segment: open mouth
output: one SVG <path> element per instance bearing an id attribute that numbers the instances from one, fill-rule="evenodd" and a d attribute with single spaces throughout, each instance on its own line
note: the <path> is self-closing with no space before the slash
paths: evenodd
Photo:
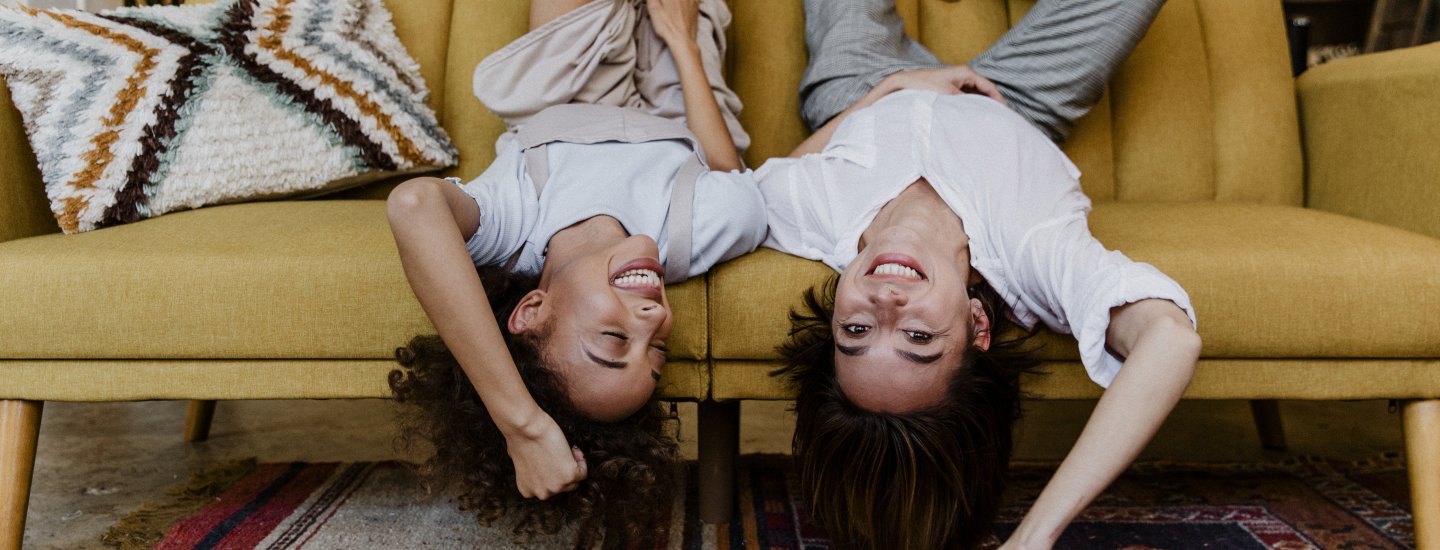
<path id="1" fill-rule="evenodd" d="M 633 288 L 646 287 L 657 288 L 662 285 L 662 278 L 660 274 L 654 271 L 645 269 L 633 269 L 624 272 L 612 279 L 612 285 L 617 287 L 626 288 Z"/>
<path id="2" fill-rule="evenodd" d="M 901 254 L 882 254 L 876 258 L 866 275 L 875 277 L 892 278 L 911 281 L 923 281 L 928 280 L 925 274 L 916 260 L 909 256 Z"/>
<path id="3" fill-rule="evenodd" d="M 610 284 L 616 288 L 637 292 L 652 298 L 658 300 L 664 283 L 662 273 L 663 267 L 654 259 L 643 258 L 626 263 L 611 275 Z"/>

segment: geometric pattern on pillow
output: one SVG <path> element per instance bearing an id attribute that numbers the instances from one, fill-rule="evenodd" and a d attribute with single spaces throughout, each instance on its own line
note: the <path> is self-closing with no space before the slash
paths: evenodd
<path id="1" fill-rule="evenodd" d="M 456 165 L 458 153 L 425 101 L 428 91 L 418 67 L 399 40 L 383 0 L 223 0 L 214 4 L 116 9 L 98 14 L 67 10 L 0 9 L 0 71 L 23 118 L 56 220 L 67 234 L 136 221 L 174 211 L 222 203 L 317 194 L 397 175 L 430 171 Z"/>

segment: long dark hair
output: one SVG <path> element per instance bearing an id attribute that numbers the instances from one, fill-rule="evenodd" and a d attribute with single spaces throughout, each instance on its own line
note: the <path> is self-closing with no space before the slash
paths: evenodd
<path id="1" fill-rule="evenodd" d="M 511 355 L 531 396 L 557 423 L 569 442 L 584 451 L 590 472 L 578 488 L 543 501 L 523 498 L 516 487 L 515 472 L 504 438 L 460 366 L 438 336 L 418 336 L 396 354 L 402 368 L 390 372 L 389 385 L 402 407 L 400 444 L 405 447 L 421 441 L 429 443 L 435 452 L 420 468 L 430 486 L 457 490 L 461 509 L 474 512 L 479 523 L 489 525 L 510 511 L 518 512 L 513 532 L 519 542 L 541 534 L 553 534 L 566 524 L 578 521 L 581 544 L 603 539 L 605 548 L 652 547 L 665 535 L 677 478 L 678 447 L 667 422 L 674 418 L 655 400 L 627 418 L 615 423 L 598 422 L 576 411 L 559 376 L 548 367 L 538 342 L 543 336 L 512 335 L 506 328 L 510 314 L 525 294 L 537 287 L 539 280 L 517 276 L 500 270 L 483 269 L 480 276 Z"/>
<path id="2" fill-rule="evenodd" d="M 987 352 L 967 346 L 959 367 L 948 382 L 946 398 L 938 405 L 902 414 L 872 412 L 856 405 L 844 395 L 835 377 L 833 315 L 838 278 L 805 292 L 803 310 L 791 311 L 792 331 L 780 349 L 787 366 L 770 373 L 787 381 L 798 393 L 796 404 L 797 423 L 792 449 L 807 510 L 841 548 L 973 548 L 992 533 L 1012 449 L 1012 425 L 1021 416 L 1019 377 L 1037 364 L 1023 344 L 1029 334 L 1018 333 L 1008 317 L 1008 307 L 988 285 L 979 285 L 970 292 L 983 303 L 995 338 Z"/>

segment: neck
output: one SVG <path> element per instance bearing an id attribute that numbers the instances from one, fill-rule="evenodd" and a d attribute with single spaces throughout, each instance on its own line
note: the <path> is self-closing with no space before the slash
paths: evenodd
<path id="1" fill-rule="evenodd" d="M 602 215 L 592 217 L 565 228 L 554 234 L 548 242 L 545 262 L 542 271 L 540 285 L 545 286 L 552 273 L 562 270 L 571 262 L 586 255 L 604 250 L 626 239 L 629 235 L 618 221 L 611 217 Z"/>
<path id="2" fill-rule="evenodd" d="M 856 251 L 862 251 L 888 229 L 899 227 L 909 228 L 923 235 L 934 235 L 936 245 L 948 249 L 953 247 L 957 258 L 963 257 L 968 264 L 968 236 L 965 232 L 961 220 L 936 192 L 926 180 L 921 179 L 913 183 L 893 199 L 884 205 L 871 223 L 862 234 Z"/>

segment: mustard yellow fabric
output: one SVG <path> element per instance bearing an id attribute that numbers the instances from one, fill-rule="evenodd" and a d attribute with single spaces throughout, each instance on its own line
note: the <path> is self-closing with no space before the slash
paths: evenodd
<path id="1" fill-rule="evenodd" d="M 527 32 L 529 16 L 529 2 L 513 0 L 464 0 L 454 2 L 451 20 L 451 37 L 445 67 L 445 92 L 441 121 L 460 152 L 460 165 L 448 173 L 468 180 L 478 176 L 495 158 L 494 142 L 505 129 L 503 122 L 484 108 L 472 93 L 472 78 L 476 65 L 485 57 Z"/>
<path id="2" fill-rule="evenodd" d="M 59 233 L 60 229 L 49 209 L 35 156 L 26 137 L 21 116 L 11 100 L 8 88 L 0 85 L 0 242 L 49 233 Z"/>
<path id="3" fill-rule="evenodd" d="M 415 334 L 434 332 L 406 282 L 380 201 L 288 201 L 225 206 L 183 212 L 80 235 L 50 235 L 0 244 L 0 272 L 7 275 L 0 294 L 0 359 L 388 359 Z M 698 279 L 668 289 L 675 316 L 671 347 L 674 359 L 702 360 L 706 354 L 705 284 Z"/>
<path id="4" fill-rule="evenodd" d="M 397 35 L 415 61 L 419 64 L 423 78 L 430 93 L 427 103 L 439 116 L 443 116 L 444 96 L 446 89 L 446 57 L 450 43 L 452 0 L 386 0 L 385 4 L 391 13 Z"/>
<path id="5" fill-rule="evenodd" d="M 1102 243 L 1136 260 L 1151 263 L 1180 283 L 1189 292 L 1197 314 L 1206 358 L 1440 358 L 1440 270 L 1440 240 L 1386 226 L 1298 207 L 1206 203 L 1098 204 L 1090 218 L 1091 230 Z M 834 273 L 823 265 L 766 250 L 723 265 L 711 274 L 711 354 L 717 360 L 773 360 L 790 327 L 784 312 L 799 305 L 803 291 Z M 1074 340 L 1057 336 L 1040 339 L 1047 344 L 1039 355 L 1046 359 L 1077 359 Z"/>
<path id="6" fill-rule="evenodd" d="M 804 40 L 803 0 L 731 0 L 733 37 L 729 45 L 729 84 L 745 106 L 738 118 L 751 136 L 752 142 L 745 159 L 750 167 L 759 167 L 766 159 L 785 156 L 809 135 L 800 116 L 798 88 L 808 57 Z"/>
<path id="7" fill-rule="evenodd" d="M 1317 400 L 1366 399 L 1432 399 L 1440 397 L 1440 360 L 1377 360 L 1365 359 L 1343 360 L 1309 359 L 1285 360 L 1257 359 L 1202 359 L 1184 395 L 1185 399 L 1294 399 Z M 783 384 L 766 373 L 782 365 L 774 361 L 718 361 L 713 368 L 711 398 L 719 401 L 740 399 L 793 400 L 794 394 Z M 1022 377 L 1022 388 L 1029 396 L 1044 399 L 1092 399 L 1100 397 L 1102 389 L 1090 381 L 1079 362 L 1048 362 L 1040 367 L 1044 374 Z"/>
<path id="8" fill-rule="evenodd" d="M 390 396 L 386 376 L 399 365 L 392 360 L 162 360 L 104 361 L 62 360 L 48 361 L 0 360 L 0 399 L 95 402 L 164 399 L 293 399 L 384 398 Z M 708 364 L 689 361 L 674 361 L 667 364 L 658 387 L 658 396 L 665 399 L 690 400 L 702 399 L 708 395 L 709 379 Z"/>
<path id="9" fill-rule="evenodd" d="M 1308 70 L 1299 81 L 1309 179 L 1308 206 L 1401 227 L 1440 238 L 1440 132 L 1440 110 L 1436 110 L 1436 94 L 1440 87 L 1440 43 L 1341 60 Z"/>

